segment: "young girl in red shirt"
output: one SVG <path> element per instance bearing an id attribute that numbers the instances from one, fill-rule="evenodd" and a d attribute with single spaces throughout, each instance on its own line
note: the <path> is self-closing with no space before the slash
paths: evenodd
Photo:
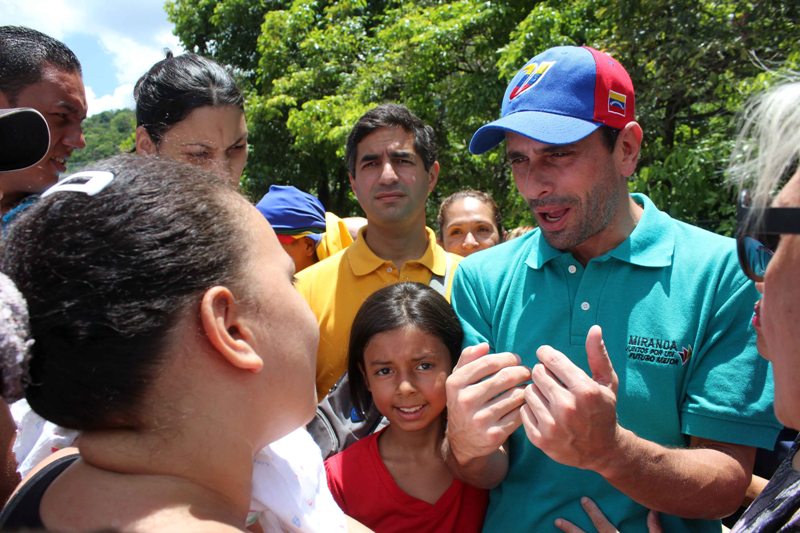
<path id="1" fill-rule="evenodd" d="M 399 532 L 477 532 L 481 529 L 488 499 L 487 491 L 472 487 L 454 478 L 443 461 L 440 451 L 446 420 L 445 382 L 460 354 L 463 332 L 454 311 L 443 297 L 429 286 L 418 283 L 401 283 L 386 287 L 372 294 L 361 307 L 354 320 L 350 339 L 348 369 L 354 406 L 363 413 L 372 403 L 390 422 L 385 428 L 359 441 L 325 462 L 329 486 L 335 499 L 345 513 L 378 533 Z"/>

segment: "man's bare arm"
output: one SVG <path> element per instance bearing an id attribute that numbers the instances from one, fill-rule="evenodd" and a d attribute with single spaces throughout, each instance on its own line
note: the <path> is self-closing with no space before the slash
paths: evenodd
<path id="1" fill-rule="evenodd" d="M 571 362 L 565 355 L 549 346 L 540 347 L 536 354 L 540 361 L 532 370 L 533 382 L 525 391 L 526 404 L 520 412 L 526 433 L 531 442 L 554 460 L 564 464 L 594 471 L 602 475 L 614 486 L 639 503 L 651 509 L 688 518 L 718 518 L 732 513 L 740 506 L 751 477 L 755 452 L 753 448 L 692 437 L 689 448 L 669 448 L 641 438 L 618 424 L 616 416 L 616 396 L 618 379 L 606 352 L 600 327 L 594 326 L 587 336 L 586 347 L 591 377 Z"/>

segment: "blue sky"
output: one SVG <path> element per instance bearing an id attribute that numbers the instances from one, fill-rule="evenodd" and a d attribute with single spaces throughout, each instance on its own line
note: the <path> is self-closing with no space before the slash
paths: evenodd
<path id="1" fill-rule="evenodd" d="M 167 19 L 161 0 L 0 0 L 0 25 L 21 25 L 31 27 L 58 39 L 71 48 L 81 62 L 90 115 L 109 109 L 133 108 L 133 87 L 137 79 L 154 63 L 164 57 L 164 48 L 171 48 L 176 55 L 182 51 L 177 38 L 172 34 L 173 26 Z"/>

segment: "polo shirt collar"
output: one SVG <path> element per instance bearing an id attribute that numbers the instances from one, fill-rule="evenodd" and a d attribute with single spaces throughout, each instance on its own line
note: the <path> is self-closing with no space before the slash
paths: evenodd
<path id="1" fill-rule="evenodd" d="M 368 228 L 368 224 L 359 230 L 358 238 L 348 247 L 347 252 L 351 269 L 355 276 L 362 276 L 372 273 L 385 265 L 388 261 L 376 255 L 367 245 L 364 235 Z M 428 246 L 421 257 L 406 262 L 409 263 L 419 263 L 438 276 L 444 276 L 446 269 L 446 253 L 436 242 L 435 234 L 432 229 L 425 227 L 428 240 Z"/>
<path id="2" fill-rule="evenodd" d="M 647 267 L 665 267 L 671 265 L 673 256 L 675 241 L 674 231 L 669 216 L 659 210 L 646 195 L 634 192 L 631 196 L 633 200 L 644 208 L 641 218 L 628 238 L 613 249 L 592 261 L 605 261 L 612 258 L 632 264 Z M 569 253 L 554 248 L 548 244 L 538 229 L 531 238 L 529 255 L 526 264 L 531 268 L 540 269 L 550 260 Z"/>

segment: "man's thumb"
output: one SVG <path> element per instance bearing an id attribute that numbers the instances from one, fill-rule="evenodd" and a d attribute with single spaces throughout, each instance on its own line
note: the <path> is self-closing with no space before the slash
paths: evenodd
<path id="1" fill-rule="evenodd" d="M 599 384 L 609 386 L 616 395 L 618 380 L 617 376 L 613 368 L 604 343 L 600 326 L 594 325 L 590 329 L 587 335 L 586 342 L 586 349 L 588 362 L 593 380 Z"/>

